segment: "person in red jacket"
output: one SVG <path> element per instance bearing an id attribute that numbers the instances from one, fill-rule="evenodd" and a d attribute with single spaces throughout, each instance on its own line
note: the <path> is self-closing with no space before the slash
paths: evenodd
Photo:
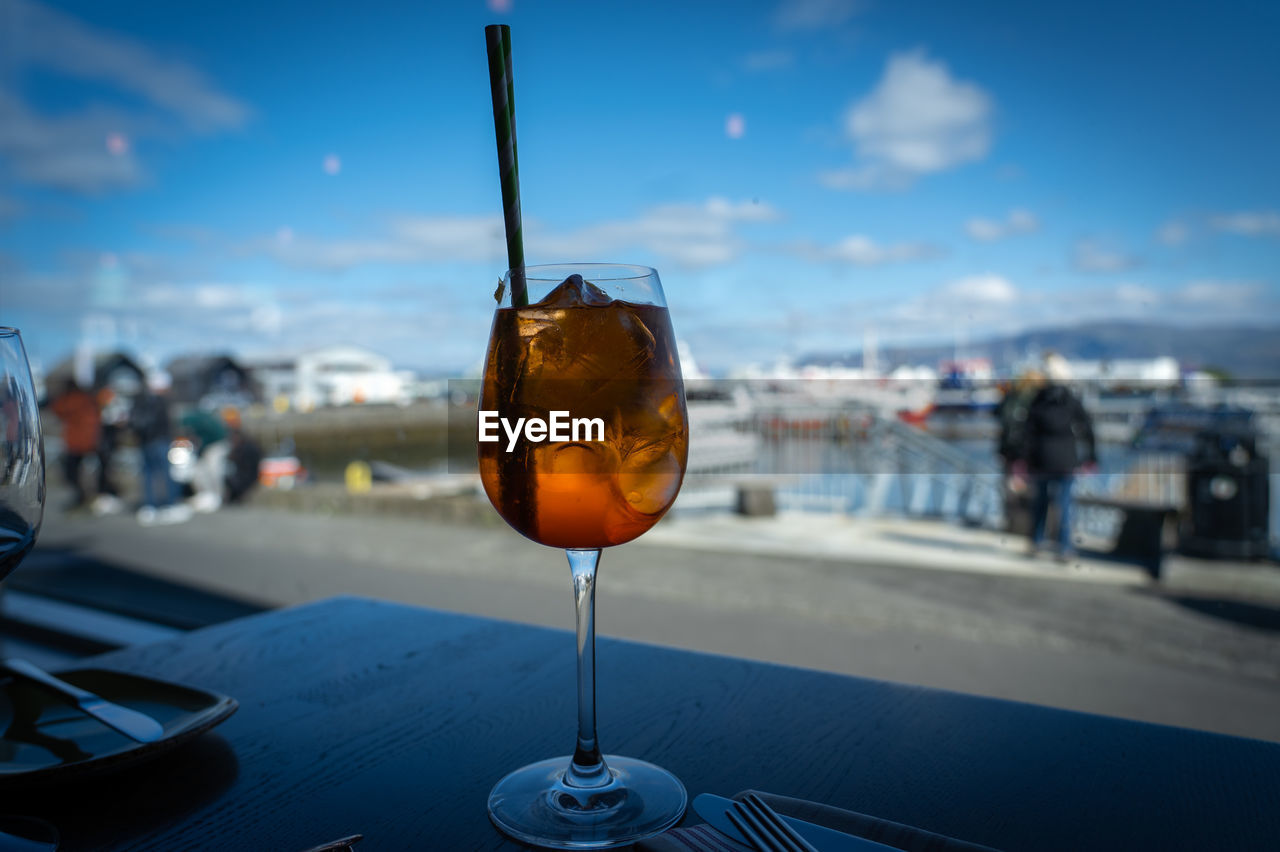
<path id="1" fill-rule="evenodd" d="M 76 508 L 86 504 L 88 496 L 81 481 L 81 467 L 86 456 L 97 453 L 101 437 L 100 411 L 95 397 L 78 386 L 74 380 L 68 380 L 60 393 L 51 404 L 52 410 L 61 422 L 63 445 L 62 461 L 64 477 L 73 490 L 73 499 L 67 508 Z"/>

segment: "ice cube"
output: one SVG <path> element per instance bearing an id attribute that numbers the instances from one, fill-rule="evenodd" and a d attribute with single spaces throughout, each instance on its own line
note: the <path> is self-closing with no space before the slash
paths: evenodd
<path id="1" fill-rule="evenodd" d="M 537 304 L 538 307 L 606 306 L 613 302 L 612 298 L 594 284 L 584 280 L 580 274 L 573 274 L 568 277 Z"/>
<path id="2" fill-rule="evenodd" d="M 657 346 L 656 338 L 640 316 L 622 306 L 626 303 L 614 303 L 619 310 L 610 312 L 612 322 L 599 330 L 599 338 L 608 341 L 608 350 L 612 356 L 606 369 L 611 372 L 615 382 L 632 383 L 649 377 Z"/>
<path id="3" fill-rule="evenodd" d="M 553 322 L 539 318 L 525 324 L 522 333 L 526 338 L 525 363 L 522 371 L 526 380 L 537 378 L 551 378 L 555 371 L 564 368 L 567 360 L 563 330 Z"/>
<path id="4" fill-rule="evenodd" d="M 632 511 L 650 515 L 664 511 L 673 501 L 680 486 L 682 466 L 679 449 L 673 435 L 662 439 L 647 441 L 632 446 L 622 459 L 617 473 L 614 478 L 614 486 Z"/>

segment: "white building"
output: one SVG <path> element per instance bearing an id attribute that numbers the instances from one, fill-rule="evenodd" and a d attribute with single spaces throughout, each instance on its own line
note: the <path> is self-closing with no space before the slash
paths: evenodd
<path id="1" fill-rule="evenodd" d="M 408 404 L 415 378 L 411 371 L 394 370 L 390 360 L 369 350 L 357 346 L 339 345 L 310 351 L 289 357 L 255 359 L 249 362 L 249 367 L 260 387 L 265 400 L 282 408 L 282 401 L 294 410 L 310 410 L 317 407 L 370 403 Z"/>
<path id="2" fill-rule="evenodd" d="M 1092 382 L 1106 388 L 1129 385 L 1151 388 L 1172 388 L 1178 386 L 1182 378 L 1178 361 L 1170 356 L 1145 359 L 1070 360 L 1069 364 L 1073 379 L 1082 382 Z"/>

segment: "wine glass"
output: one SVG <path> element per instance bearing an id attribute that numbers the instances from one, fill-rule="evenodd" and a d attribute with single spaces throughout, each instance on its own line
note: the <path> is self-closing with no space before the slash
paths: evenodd
<path id="1" fill-rule="evenodd" d="M 38 405 L 31 374 L 21 337 L 17 329 L 0 326 L 0 582 L 13 571 L 33 547 L 42 522 L 45 497 L 45 463 Z"/>
<path id="2" fill-rule="evenodd" d="M 38 404 L 22 339 L 17 329 L 0 326 L 0 584 L 33 548 L 42 521 L 45 496 L 45 465 Z M 54 827 L 39 819 L 0 815 L 0 850 L 52 851 L 58 848 L 58 834 Z"/>
<path id="3" fill-rule="evenodd" d="M 500 831 L 522 842 L 558 849 L 603 849 L 626 845 L 674 826 L 682 818 L 688 799 L 683 785 L 668 771 L 638 759 L 602 754 L 596 738 L 594 670 L 594 607 L 596 570 L 602 548 L 631 541 L 652 527 L 669 509 L 679 490 L 687 462 L 688 426 L 677 347 L 657 272 L 651 268 L 608 264 L 570 264 L 509 270 L 500 285 L 488 350 L 480 404 L 479 468 L 490 503 L 515 530 L 538 543 L 567 550 L 577 614 L 578 733 L 574 755 L 540 761 L 512 772 L 497 783 L 488 797 L 489 816 Z"/>

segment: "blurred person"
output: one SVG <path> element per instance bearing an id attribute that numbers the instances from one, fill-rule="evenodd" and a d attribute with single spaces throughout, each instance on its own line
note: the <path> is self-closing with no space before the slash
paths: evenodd
<path id="1" fill-rule="evenodd" d="M 192 472 L 191 484 L 194 492 L 191 503 L 194 509 L 201 512 L 216 512 L 223 504 L 227 461 L 230 450 L 229 432 L 226 425 L 218 414 L 196 407 L 181 418 L 181 430 L 192 439 L 197 456 Z"/>
<path id="2" fill-rule="evenodd" d="M 91 507 L 96 515 L 114 514 L 123 510 L 124 505 L 119 492 L 112 479 L 111 470 L 115 450 L 127 426 L 129 410 L 127 403 L 109 387 L 103 387 L 97 394 L 95 398 L 99 407 L 100 429 L 99 444 L 97 450 L 98 465 L 97 482 L 97 494 Z"/>
<path id="3" fill-rule="evenodd" d="M 181 489 L 172 477 L 168 455 L 172 437 L 171 421 L 166 397 L 172 382 L 166 373 L 158 372 L 148 375 L 145 388 L 135 400 L 130 414 L 129 425 L 136 437 L 142 454 L 142 504 L 137 513 L 139 523 L 145 525 L 157 523 L 176 523 L 189 520 L 193 511 L 181 502 Z"/>
<path id="4" fill-rule="evenodd" d="M 97 454 L 100 442 L 100 412 L 95 398 L 76 383 L 74 379 L 68 379 L 50 406 L 59 420 L 62 428 L 63 450 L 61 459 L 64 478 L 73 490 L 73 498 L 66 508 L 70 510 L 84 506 L 88 500 L 88 495 L 81 480 L 82 465 L 86 457 Z"/>
<path id="5" fill-rule="evenodd" d="M 1028 484 L 1025 469 L 1025 461 L 1027 454 L 1027 419 L 1031 403 L 1045 382 L 1044 373 L 1032 368 L 1023 371 L 1005 393 L 994 412 L 999 422 L 997 452 L 1001 459 L 1004 475 L 1004 504 L 1007 529 L 1012 532 L 1029 535 L 1032 529 L 1030 505 L 1028 498 Z"/>
<path id="6" fill-rule="evenodd" d="M 260 464 L 263 457 L 262 449 L 244 432 L 239 411 L 233 407 L 228 407 L 223 410 L 223 419 L 229 430 L 228 438 L 230 449 L 228 454 L 225 486 L 227 500 L 232 503 L 240 502 L 258 482 Z"/>
<path id="7" fill-rule="evenodd" d="M 1071 379 L 1070 365 L 1060 356 L 1051 353 L 1045 360 L 1046 384 L 1037 391 L 1028 408 L 1025 429 L 1025 465 L 1034 486 L 1031 539 L 1028 553 L 1033 556 L 1039 551 L 1044 535 L 1051 503 L 1056 503 L 1058 510 L 1058 538 L 1056 554 L 1059 561 L 1066 561 L 1073 553 L 1070 522 L 1071 491 L 1076 470 L 1096 468 L 1096 448 L 1091 419 L 1077 395 L 1067 386 Z"/>

